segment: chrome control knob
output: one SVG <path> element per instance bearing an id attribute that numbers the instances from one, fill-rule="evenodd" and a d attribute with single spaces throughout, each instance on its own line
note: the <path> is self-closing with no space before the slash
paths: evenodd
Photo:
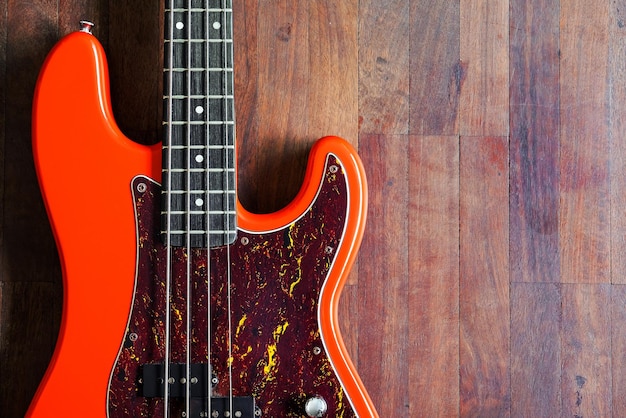
<path id="1" fill-rule="evenodd" d="M 327 412 L 328 408 L 326 401 L 320 396 L 316 396 L 309 398 L 306 402 L 305 407 L 305 411 L 308 417 L 315 418 L 320 418 L 324 416 Z"/>

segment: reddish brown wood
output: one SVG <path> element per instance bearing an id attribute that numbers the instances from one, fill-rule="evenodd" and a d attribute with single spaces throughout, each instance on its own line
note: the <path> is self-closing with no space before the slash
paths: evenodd
<path id="1" fill-rule="evenodd" d="M 460 41 L 460 3 L 446 0 L 439 0 L 426 2 L 414 1 L 410 3 L 410 16 L 411 20 L 410 31 L 410 133 L 414 135 L 458 135 L 459 94 L 465 75 L 465 68 L 460 61 L 459 49 Z"/>
<path id="2" fill-rule="evenodd" d="M 408 352 L 410 391 L 408 416 L 449 417 L 458 415 L 459 411 L 459 194 L 459 146 L 458 137 L 410 137 L 409 208 L 408 238 L 410 243 L 408 273 L 410 282 L 408 311 L 409 317 L 408 346 L 413 348 Z"/>
<path id="3" fill-rule="evenodd" d="M 612 254 L 611 259 L 611 283 L 626 284 L 626 257 L 620 256 L 626 253 L 626 193 L 622 193 L 626 188 L 626 141 L 624 141 L 626 126 L 624 115 L 624 103 L 626 103 L 626 70 L 615 57 L 624 56 L 626 52 L 626 2 L 621 0 L 611 2 L 609 20 L 608 83 L 611 87 L 608 98 L 609 112 L 609 130 L 608 135 L 610 142 L 610 201 L 611 212 L 610 216 L 611 234 L 610 249 Z"/>
<path id="4" fill-rule="evenodd" d="M 370 202 L 367 239 L 340 306 L 345 341 L 382 416 L 455 416 L 455 404 L 461 416 L 507 416 L 535 416 L 620 416 L 623 410 L 623 289 L 615 283 L 626 283 L 626 193 L 626 165 L 623 115 L 626 92 L 623 62 L 626 21 L 624 1 L 488 0 L 419 2 L 406 0 L 346 1 L 235 0 L 236 76 L 240 197 L 250 210 L 269 212 L 286 204 L 300 187 L 308 147 L 320 134 L 339 134 L 358 144 L 368 166 Z M 60 311 L 60 269 L 33 171 L 30 142 L 30 112 L 35 79 L 44 58 L 58 37 L 74 29 L 79 18 L 94 19 L 96 36 L 105 44 L 111 65 L 114 108 L 124 132 L 145 143 L 159 140 L 161 26 L 159 17 L 161 1 L 11 0 L 0 2 L 0 409 L 2 417 L 21 417 L 51 353 Z M 460 271 L 453 272 L 454 249 L 459 250 Z M 497 172 L 510 166 L 510 185 Z M 510 129 L 510 156 L 504 139 L 483 136 L 507 137 Z M 459 215 L 451 209 L 458 192 Z M 576 390 L 583 396 L 579 410 L 576 406 Z M 459 161 L 453 159 L 460 135 Z M 576 375 L 588 379 L 580 389 Z M 455 240 L 452 225 L 461 227 Z M 600 288 L 580 283 L 601 282 Z"/>
<path id="5" fill-rule="evenodd" d="M 612 377 L 612 411 L 626 411 L 626 327 L 623 326 L 626 322 L 626 286 L 622 285 L 614 285 L 611 289 L 611 355 L 610 374 Z"/>
<path id="6" fill-rule="evenodd" d="M 55 283 L 36 283 L 15 280 L 11 283 L 3 282 L 0 288 L 1 303 L 0 316 L 0 372 L 6 381 L 0 385 L 0 405 L 3 417 L 14 418 L 23 417 L 48 363 L 51 356 L 59 327 L 59 316 L 62 300 L 60 289 Z"/>
<path id="7" fill-rule="evenodd" d="M 560 342 L 561 314 L 561 294 L 559 284 L 531 283 L 512 283 L 511 289 L 511 417 L 549 417 L 561 416 L 561 346 Z"/>
<path id="8" fill-rule="evenodd" d="M 306 122 L 308 128 L 307 137 L 316 138 L 331 134 L 339 136 L 351 142 L 355 147 L 358 143 L 358 86 L 358 18 L 359 0 L 346 0 L 339 2 L 335 0 L 324 0 L 309 8 L 308 43 L 306 47 L 308 51 L 310 64 L 307 82 L 309 95 L 306 99 L 309 107 Z M 342 86 L 339 90 L 327 87 L 332 86 Z"/>
<path id="9" fill-rule="evenodd" d="M 474 416 L 509 417 L 510 399 L 509 357 L 510 353 L 510 316 L 508 246 L 508 155 L 506 138 L 462 137 L 460 151 L 460 326 L 460 412 L 462 416 Z"/>
<path id="10" fill-rule="evenodd" d="M 608 32 L 608 4 L 599 4 L 591 0 L 577 0 L 561 3 L 561 55 L 560 78 L 561 91 L 560 108 L 560 227 L 561 281 L 567 283 L 608 283 L 610 268 L 610 214 L 609 146 L 607 125 L 608 109 L 606 103 L 609 88 L 607 84 Z"/>
<path id="11" fill-rule="evenodd" d="M 558 0 L 527 1 L 516 0 L 511 2 L 510 45 L 510 113 L 510 159 L 511 180 L 510 203 L 510 215 L 511 253 L 517 255 L 511 258 L 511 281 L 558 282 L 560 277 L 559 248 L 559 131 L 559 13 Z"/>
<path id="12" fill-rule="evenodd" d="M 238 189 L 239 199 L 246 208 L 254 212 L 259 212 L 260 208 L 255 196 L 263 183 L 256 170 L 258 162 L 257 141 L 259 133 L 258 119 L 259 113 L 256 109 L 259 91 L 258 86 L 258 79 L 259 63 L 257 34 L 258 14 L 258 0 L 249 0 L 251 1 L 233 3 L 234 37 L 235 58 L 234 67 L 235 89 L 237 96 L 235 101 L 237 146 L 238 158 Z"/>
<path id="13" fill-rule="evenodd" d="M 143 0 L 131 2 L 121 8 L 118 1 L 110 1 L 108 7 L 108 27 L 103 28 L 108 36 L 108 48 L 113 110 L 118 124 L 124 133 L 135 141 L 146 144 L 156 143 L 161 140 L 162 103 L 163 85 L 162 63 L 163 47 L 163 0 Z"/>
<path id="14" fill-rule="evenodd" d="M 561 389 L 562 395 L 562 416 L 599 417 L 612 415 L 611 344 L 611 286 L 607 284 L 564 284 L 562 288 L 562 325 L 561 329 L 562 359 Z M 623 411 L 613 411 L 619 416 Z"/>
<path id="15" fill-rule="evenodd" d="M 361 135 L 360 142 L 361 155 L 370 183 L 377 186 L 370 188 L 369 219 L 379 220 L 370 223 L 364 235 L 361 252 L 363 256 L 359 265 L 359 285 L 360 300 L 358 310 L 358 362 L 362 379 L 368 383 L 368 389 L 381 417 L 409 416 L 409 395 L 412 389 L 408 383 L 409 373 L 409 362 L 408 351 L 396 349 L 408 346 L 409 317 L 408 313 L 408 256 L 406 243 L 408 239 L 408 142 L 406 137 L 401 135 Z M 376 323 L 375 327 L 367 326 Z M 390 381 L 396 382 L 389 386 Z"/>
<path id="16" fill-rule="evenodd" d="M 383 2 L 375 0 L 359 1 L 359 125 L 361 133 L 407 134 L 409 129 L 409 75 L 410 53 L 409 43 L 410 35 L 409 17 L 410 13 L 409 0 Z"/>
<path id="17" fill-rule="evenodd" d="M 508 112 L 509 98 L 508 90 L 509 82 L 508 40 L 509 24 L 509 6 L 507 2 L 492 0 L 468 0 L 460 3 L 460 70 L 462 74 L 459 105 L 462 110 L 459 116 L 460 135 L 469 136 L 508 136 L 509 110 Z"/>
<path id="18" fill-rule="evenodd" d="M 33 165 L 30 141 L 30 113 L 35 80 L 48 49 L 52 46 L 56 36 L 56 9 L 48 2 L 27 3 L 12 1 L 4 2 L 3 27 L 5 31 L 3 53 L 3 103 L 6 102 L 1 129 L 3 170 L 2 177 L 2 254 L 0 276 L 2 283 L 2 297 L 0 333 L 0 374 L 11 381 L 22 383 L 17 385 L 0 384 L 0 408 L 13 416 L 22 416 L 50 357 L 58 328 L 58 316 L 60 304 L 58 289 L 59 267 L 53 242 L 39 193 Z M 32 380 L 23 378 L 32 375 Z"/>

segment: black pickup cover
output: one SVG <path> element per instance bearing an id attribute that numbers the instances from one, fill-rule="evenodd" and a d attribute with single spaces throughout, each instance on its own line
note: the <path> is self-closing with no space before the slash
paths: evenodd
<path id="1" fill-rule="evenodd" d="M 255 401 L 253 397 L 232 397 L 233 413 L 225 414 L 230 411 L 230 397 L 212 397 L 210 406 L 211 416 L 225 417 L 226 416 L 246 418 L 255 418 Z M 149 398 L 164 398 L 164 376 L 165 372 L 163 364 L 144 364 L 142 368 L 143 396 Z M 191 364 L 189 373 L 190 385 L 190 398 L 207 399 L 209 379 L 209 369 L 207 364 Z M 168 377 L 174 381 L 169 384 L 169 396 L 173 398 L 184 398 L 186 394 L 187 364 L 170 364 Z M 207 404 L 203 409 L 209 409 Z"/>

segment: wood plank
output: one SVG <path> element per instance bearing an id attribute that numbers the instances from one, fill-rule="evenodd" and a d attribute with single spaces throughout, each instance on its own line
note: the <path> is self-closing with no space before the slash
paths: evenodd
<path id="1" fill-rule="evenodd" d="M 7 68 L 7 23 L 8 7 L 7 2 L 0 3 L 0 202 L 4 202 L 4 174 L 6 130 L 6 122 L 7 86 L 6 72 Z M 3 245 L 4 226 L 4 213 L 0 210 L 0 272 L 2 271 L 3 257 L 3 253 L 2 249 Z"/>
<path id="2" fill-rule="evenodd" d="M 487 138 L 475 137 L 462 137 L 460 156 L 460 366 L 460 416 L 503 417 L 509 416 L 510 398 L 509 358 L 510 348 L 510 317 L 508 247 L 508 164 L 507 139 L 502 137 Z"/>
<path id="3" fill-rule="evenodd" d="M 611 232 L 610 247 L 612 255 L 611 260 L 611 283 L 626 284 L 626 257 L 621 256 L 626 252 L 626 194 L 622 192 L 626 189 L 626 142 L 624 138 L 626 130 L 626 120 L 623 115 L 626 110 L 626 72 L 621 59 L 616 58 L 626 56 L 626 35 L 623 30 L 626 25 L 626 0 L 616 0 L 611 2 L 609 33 L 609 40 L 608 83 L 610 87 L 609 100 L 609 128 L 608 133 L 610 145 L 610 182 Z"/>
<path id="4" fill-rule="evenodd" d="M 0 286 L 1 293 L 0 318 L 0 370 L 4 383 L 0 385 L 0 404 L 3 418 L 23 418 L 51 357 L 60 323 L 60 311 L 62 300 L 59 287 L 54 284 L 37 282 L 2 282 Z"/>
<path id="5" fill-rule="evenodd" d="M 411 1 L 410 18 L 410 134 L 415 135 L 458 135 L 458 112 L 460 87 L 463 76 L 463 68 L 460 63 L 460 27 L 460 3 L 447 0 L 438 0 L 427 2 Z"/>
<path id="6" fill-rule="evenodd" d="M 609 87 L 607 83 L 608 41 L 608 2 L 597 2 L 593 0 L 576 0 L 561 3 L 561 67 L 560 146 L 561 152 L 560 169 L 561 209 L 560 213 L 561 271 L 561 281 L 571 283 L 607 283 L 610 279 L 610 245 L 606 237 L 610 237 L 610 210 L 609 147 L 607 123 L 608 113 L 606 102 Z"/>
<path id="7" fill-rule="evenodd" d="M 359 372 L 358 355 L 358 317 L 354 314 L 358 312 L 359 302 L 358 285 L 348 283 L 343 288 L 338 311 L 340 331 L 350 358 Z M 367 388 L 369 382 L 364 382 Z"/>
<path id="8" fill-rule="evenodd" d="M 579 417 L 611 417 L 612 405 L 611 347 L 611 286 L 607 284 L 563 284 L 562 289 L 562 328 L 561 332 L 562 348 L 562 374 L 561 378 L 562 408 L 562 416 Z"/>
<path id="9" fill-rule="evenodd" d="M 258 125 L 257 138 L 247 139 L 252 143 L 240 145 L 253 147 L 244 153 L 253 157 L 247 164 L 245 182 L 252 180 L 254 189 L 249 189 L 249 199 L 245 204 L 256 212 L 272 212 L 290 202 L 297 192 L 302 182 L 307 152 L 313 139 L 307 138 L 308 130 L 307 119 L 310 111 L 309 102 L 308 76 L 310 69 L 308 40 L 309 28 L 309 10 L 312 5 L 308 2 L 293 3 L 282 0 L 270 0 L 258 8 L 257 35 L 258 80 L 256 87 L 260 89 L 255 110 L 258 115 Z"/>
<path id="10" fill-rule="evenodd" d="M 611 356 L 610 371 L 612 378 L 612 410 L 615 414 L 619 411 L 626 411 L 626 327 L 623 325 L 626 324 L 626 286 L 622 285 L 613 285 L 611 289 Z"/>
<path id="11" fill-rule="evenodd" d="M 154 0 L 143 0 L 123 3 L 110 1 L 108 20 L 108 56 L 113 108 L 117 124 L 128 137 L 143 144 L 152 144 L 161 141 L 163 81 L 163 12 L 162 8 L 163 0 L 159 1 L 160 7 L 156 6 Z"/>
<path id="12" fill-rule="evenodd" d="M 457 136 L 446 137 L 411 137 L 409 156 L 409 258 L 409 294 L 408 313 L 410 320 L 408 339 L 409 380 L 411 384 L 408 416 L 443 417 L 459 416 L 459 188 L 459 142 Z"/>
<path id="13" fill-rule="evenodd" d="M 561 296 L 558 284 L 538 283 L 513 283 L 511 287 L 511 417 L 542 417 L 549 418 L 561 416 L 561 394 L 560 389 L 561 367 L 560 354 Z"/>
<path id="14" fill-rule="evenodd" d="M 58 0 L 58 35 L 60 37 L 80 29 L 80 20 L 86 20 L 95 23 L 93 33 L 106 47 L 108 39 L 108 2 L 104 1 L 76 0 Z M 124 8 L 128 6 L 117 4 L 116 8 Z"/>
<path id="15" fill-rule="evenodd" d="M 376 133 L 393 134 L 405 134 L 409 132 L 409 98 L 410 32 L 409 18 L 410 14 L 409 0 L 392 0 L 385 2 L 374 0 L 361 0 L 359 6 L 359 113 L 360 132 L 366 134 Z"/>
<path id="16" fill-rule="evenodd" d="M 509 99 L 508 87 L 509 81 L 508 41 L 509 37 L 509 3 L 497 0 L 469 0 L 460 2 L 460 38 L 461 80 L 459 126 L 461 135 L 468 136 L 508 136 L 509 113 L 508 111 Z"/>
<path id="17" fill-rule="evenodd" d="M 308 138 L 319 138 L 326 135 L 334 135 L 342 137 L 351 142 L 356 147 L 358 143 L 358 73 L 359 56 L 358 45 L 358 0 L 346 0 L 339 2 L 332 0 L 322 0 L 311 3 L 309 14 L 309 43 L 310 65 L 308 78 L 309 90 L 308 105 L 310 109 L 307 116 Z"/>
<path id="18" fill-rule="evenodd" d="M 4 222 L 2 226 L 4 245 L 4 261 L 0 275 L 3 281 L 50 281 L 55 279 L 51 272 L 59 272 L 56 250 L 39 190 L 32 155 L 31 134 L 31 117 L 33 94 L 37 77 L 46 55 L 57 39 L 56 27 L 52 25 L 44 25 L 40 22 L 56 22 L 56 3 L 51 1 L 25 2 L 13 0 L 8 3 L 7 13 L 6 82 L 6 96 L 11 105 L 6 107 L 4 131 L 4 189 L 3 204 Z"/>
<path id="19" fill-rule="evenodd" d="M 410 387 L 408 369 L 410 365 L 407 351 L 408 319 L 408 249 L 408 137 L 401 135 L 380 136 L 376 135 L 362 135 L 360 139 L 361 156 L 365 166 L 370 188 L 368 218 L 378 220 L 370 223 L 365 232 L 361 252 L 367 255 L 367 261 L 359 264 L 359 289 L 360 301 L 358 309 L 358 361 L 360 374 L 381 417 L 408 416 L 408 403 Z"/>
<path id="20" fill-rule="evenodd" d="M 262 181 L 255 170 L 257 154 L 257 141 L 259 134 L 257 103 L 261 88 L 258 84 L 259 75 L 257 27 L 258 23 L 258 0 L 233 1 L 234 38 L 235 48 L 234 64 L 235 100 L 238 169 L 238 198 L 247 209 L 255 212 L 258 211 L 255 194 Z"/>
<path id="21" fill-rule="evenodd" d="M 511 255 L 511 281 L 538 282 L 558 282 L 560 277 L 559 246 L 559 30 L 559 0 L 512 0 L 511 5 L 510 62 L 510 154 L 511 186 L 510 197 L 510 215 Z"/>

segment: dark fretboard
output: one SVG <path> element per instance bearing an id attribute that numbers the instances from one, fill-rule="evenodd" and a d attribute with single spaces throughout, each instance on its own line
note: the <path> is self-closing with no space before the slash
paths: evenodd
<path id="1" fill-rule="evenodd" d="M 210 247 L 224 245 L 234 240 L 236 228 L 236 208 L 235 141 L 233 86 L 232 0 L 166 0 L 165 21 L 164 118 L 162 220 L 162 232 L 166 242 L 173 246 Z"/>

